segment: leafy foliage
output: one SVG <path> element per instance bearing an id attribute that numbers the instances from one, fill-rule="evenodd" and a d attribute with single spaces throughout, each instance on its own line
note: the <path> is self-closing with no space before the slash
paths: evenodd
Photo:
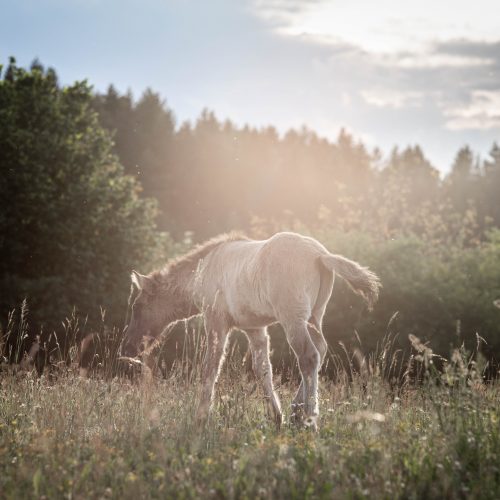
<path id="1" fill-rule="evenodd" d="M 44 70 L 37 62 L 30 70 L 19 68 L 12 59 L 0 84 L 0 164 L 1 168 L 0 189 L 2 208 L 0 215 L 0 307 L 3 317 L 26 297 L 37 323 L 42 322 L 54 327 L 74 306 L 95 318 L 100 315 L 99 306 L 106 308 L 116 322 L 122 317 L 128 289 L 129 271 L 136 266 L 145 266 L 157 257 L 167 241 L 165 236 L 158 233 L 155 226 L 156 205 L 154 201 L 139 197 L 140 186 L 133 178 L 125 175 L 117 157 L 112 152 L 112 143 L 109 133 L 99 125 L 97 116 L 91 107 L 92 93 L 87 82 L 79 82 L 67 87 L 60 87 L 53 69 Z"/>
<path id="2" fill-rule="evenodd" d="M 446 245 L 431 244 L 414 236 L 394 238 L 390 240 L 378 239 L 362 234 L 322 233 L 321 238 L 327 245 L 368 265 L 378 273 L 383 284 L 379 301 L 372 314 L 366 313 L 360 301 L 352 295 L 342 283 L 335 283 L 334 296 L 327 311 L 325 329 L 328 333 L 330 344 L 335 345 L 339 340 L 351 347 L 356 340 L 355 329 L 359 335 L 366 350 L 373 351 L 387 329 L 400 335 L 400 341 L 412 334 L 432 343 L 434 349 L 442 355 L 446 355 L 453 344 L 464 342 L 470 348 L 476 344 L 478 333 L 489 344 L 484 348 L 490 359 L 500 352 L 500 314 L 493 304 L 500 295 L 500 231 L 495 230 L 488 233 L 486 241 L 473 247 L 450 247 Z"/>

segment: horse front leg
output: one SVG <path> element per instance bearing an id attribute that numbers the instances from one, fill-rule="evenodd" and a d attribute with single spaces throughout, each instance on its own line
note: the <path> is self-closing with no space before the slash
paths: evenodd
<path id="1" fill-rule="evenodd" d="M 212 405 L 214 389 L 215 385 L 225 358 L 227 342 L 229 335 L 229 329 L 227 323 L 223 321 L 215 321 L 212 319 L 206 319 L 205 324 L 207 343 L 207 348 L 203 362 L 202 375 L 202 385 L 198 408 L 197 407 L 196 418 L 198 422 L 204 422 L 208 417 Z"/>

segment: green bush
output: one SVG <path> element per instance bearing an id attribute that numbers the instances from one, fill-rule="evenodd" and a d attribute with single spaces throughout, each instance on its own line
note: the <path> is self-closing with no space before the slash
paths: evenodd
<path id="1" fill-rule="evenodd" d="M 167 235 L 158 233 L 155 226 L 156 202 L 139 197 L 140 185 L 131 177 L 124 175 L 122 166 L 111 152 L 113 144 L 110 134 L 99 125 L 97 114 L 91 109 L 92 95 L 91 88 L 85 81 L 61 88 L 53 69 L 46 70 L 36 63 L 28 70 L 18 68 L 13 59 L 0 80 L 0 197 L 2 204 L 0 215 L 0 306 L 2 321 L 6 319 L 8 311 L 17 306 L 27 297 L 34 322 L 52 328 L 60 324 L 74 306 L 89 316 L 91 322 L 100 316 L 100 306 L 106 308 L 111 322 L 122 322 L 129 286 L 129 272 L 134 267 L 146 268 L 161 255 L 169 242 Z"/>
<path id="2" fill-rule="evenodd" d="M 330 345 L 334 345 L 339 341 L 352 345 L 357 342 L 354 330 L 358 333 L 364 349 L 373 350 L 389 327 L 392 333 L 399 333 L 402 343 L 406 343 L 408 334 L 413 334 L 426 341 L 431 340 L 435 351 L 446 356 L 451 346 L 464 341 L 469 348 L 474 347 L 477 340 L 476 333 L 487 341 L 486 352 L 497 354 L 500 350 L 500 312 L 492 303 L 500 297 L 500 230 L 493 230 L 488 233 L 485 241 L 475 246 L 467 247 L 432 244 L 414 236 L 386 239 L 359 233 L 342 233 L 326 230 L 315 234 L 332 252 L 343 254 L 368 266 L 379 275 L 383 284 L 379 300 L 372 314 L 367 312 L 362 302 L 339 279 L 334 286 L 333 299 L 328 306 L 324 327 Z"/>

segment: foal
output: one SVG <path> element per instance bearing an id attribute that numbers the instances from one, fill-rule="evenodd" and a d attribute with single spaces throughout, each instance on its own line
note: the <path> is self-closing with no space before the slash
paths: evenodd
<path id="1" fill-rule="evenodd" d="M 210 409 L 214 388 L 225 354 L 229 333 L 235 328 L 243 330 L 248 338 L 255 375 L 262 384 L 270 412 L 278 426 L 282 423 L 281 405 L 273 387 L 267 326 L 278 321 L 283 327 L 288 341 L 297 358 L 302 380 L 292 405 L 297 415 L 310 418 L 314 427 L 318 413 L 318 373 L 327 350 L 327 344 L 322 333 L 322 321 L 327 303 L 331 295 L 335 274 L 344 279 L 354 291 L 363 297 L 371 308 L 378 296 L 380 281 L 374 273 L 354 262 L 339 255 L 333 255 L 315 239 L 284 231 L 262 242 L 235 235 L 225 235 L 204 243 L 185 255 L 168 263 L 165 268 L 145 276 L 132 271 L 132 282 L 140 292 L 133 305 L 131 318 L 123 344 L 123 354 L 132 357 L 138 354 L 143 341 L 157 338 L 168 324 L 194 315 L 203 314 L 208 346 L 202 371 L 203 383 L 197 414 L 198 419 L 205 420 Z"/>

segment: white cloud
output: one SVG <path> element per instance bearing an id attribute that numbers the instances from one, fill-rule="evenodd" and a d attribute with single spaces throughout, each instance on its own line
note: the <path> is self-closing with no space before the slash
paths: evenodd
<path id="1" fill-rule="evenodd" d="M 320 132 L 331 136 L 338 124 L 354 130 L 357 137 L 372 133 L 374 142 L 386 149 L 397 143 L 419 143 L 438 166 L 443 169 L 451 160 L 455 151 L 465 142 L 482 151 L 498 137 L 500 106 L 497 99 L 500 92 L 500 19 L 495 15 L 497 2 L 493 0 L 477 0 L 473 3 L 457 2 L 453 0 L 422 0 L 410 3 L 399 0 L 379 0 L 372 2 L 361 0 L 247 0 L 252 12 L 275 41 L 295 55 L 286 61 L 296 69 L 289 71 L 291 86 L 306 89 L 305 99 L 301 99 L 303 121 Z M 282 73 L 287 67 L 284 58 L 279 67 Z"/>
<path id="2" fill-rule="evenodd" d="M 398 109 L 405 107 L 417 107 L 421 105 L 423 94 L 422 92 L 414 91 L 405 91 L 390 89 L 392 90 L 384 89 L 372 89 L 368 90 L 362 90 L 360 93 L 365 102 L 370 105 L 381 108 L 386 107 Z"/>
<path id="3" fill-rule="evenodd" d="M 383 66 L 390 66 L 410 69 L 417 68 L 442 68 L 447 67 L 454 68 L 488 66 L 495 64 L 494 59 L 486 56 L 468 56 L 456 54 L 435 53 L 435 46 L 430 46 L 426 52 L 412 53 L 406 53 L 377 57 L 378 63 Z"/>
<path id="4" fill-rule="evenodd" d="M 476 0 L 472 2 L 457 2 L 453 0 L 421 0 L 417 2 L 403 2 L 399 0 L 379 0 L 375 2 L 366 2 L 366 0 L 308 0 L 287 2 L 282 0 L 253 0 L 254 13 L 269 23 L 278 34 L 293 37 L 308 37 L 325 44 L 345 43 L 355 45 L 370 53 L 396 54 L 402 52 L 425 52 L 428 42 L 465 38 L 472 38 L 484 41 L 493 41 L 499 39 L 500 23 L 497 16 L 493 15 L 497 10 L 497 0 Z"/>
<path id="5" fill-rule="evenodd" d="M 475 90 L 471 92 L 470 99 L 468 103 L 445 107 L 444 113 L 447 118 L 446 127 L 451 130 L 458 130 L 477 129 L 482 130 L 500 128 L 500 90 L 491 91 L 485 90 Z"/>

